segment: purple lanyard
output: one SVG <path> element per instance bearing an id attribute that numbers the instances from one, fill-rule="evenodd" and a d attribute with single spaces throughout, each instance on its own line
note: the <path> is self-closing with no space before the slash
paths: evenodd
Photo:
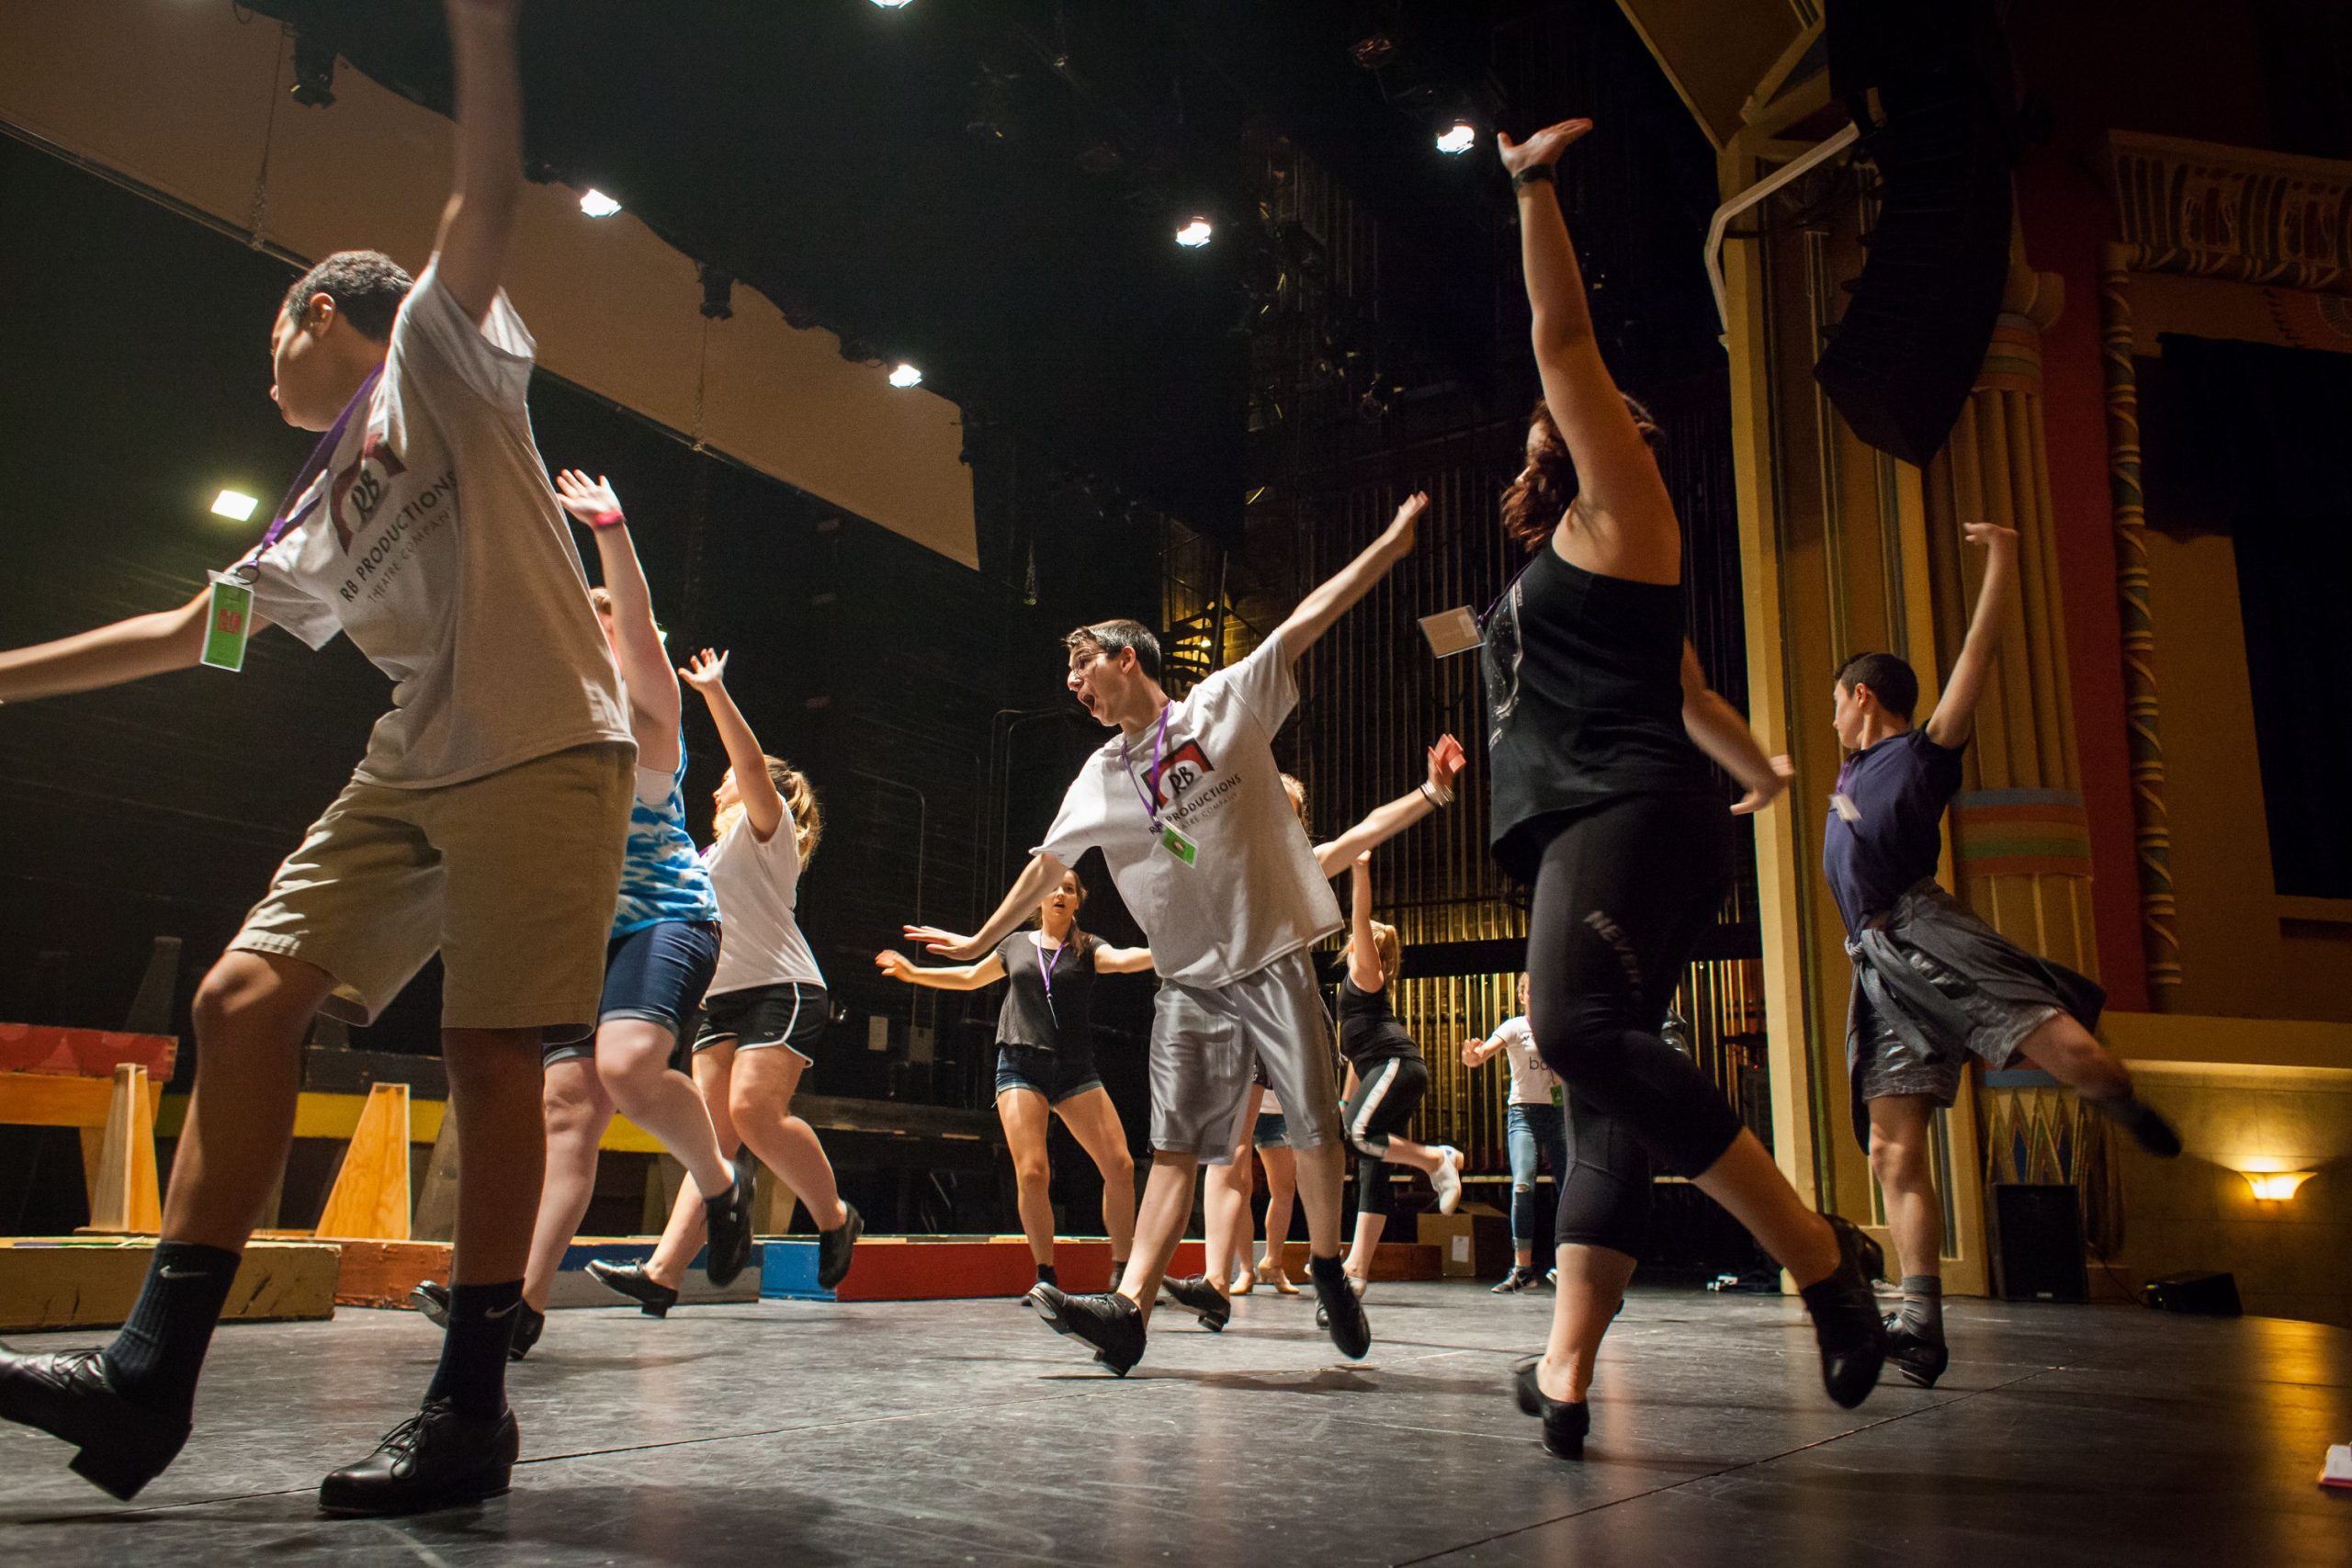
<path id="1" fill-rule="evenodd" d="M 1159 720 L 1149 776 L 1152 782 L 1152 792 L 1148 792 L 1143 784 L 1136 779 L 1126 740 L 1122 736 L 1122 752 L 1123 765 L 1145 808 L 1152 827 L 1157 829 L 1159 826 L 1159 808 L 1153 797 L 1159 778 L 1170 715 L 1174 705 L 1170 703 L 1163 706 Z"/>
<path id="2" fill-rule="evenodd" d="M 1034 944 L 1049 1011 L 1057 1025 L 1057 1015 L 1053 1003 L 1053 966 L 1057 963 L 1061 948 L 1058 944 L 1053 950 L 1053 958 L 1049 962 L 1044 946 Z"/>
<path id="3" fill-rule="evenodd" d="M 258 578 L 258 557 L 277 543 L 307 512 L 308 508 L 298 509 L 298 502 L 326 468 L 343 437 L 355 412 L 370 400 L 385 368 L 381 363 L 373 367 L 333 423 L 320 438 L 287 491 L 260 544 L 236 570 L 239 576 L 249 584 Z"/>

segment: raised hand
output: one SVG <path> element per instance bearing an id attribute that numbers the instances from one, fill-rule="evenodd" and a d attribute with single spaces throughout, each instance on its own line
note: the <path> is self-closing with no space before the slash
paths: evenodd
<path id="1" fill-rule="evenodd" d="M 1460 1057 L 1465 1067 L 1474 1068 L 1482 1065 L 1486 1058 L 1483 1053 L 1485 1042 L 1477 1039 L 1464 1039 L 1460 1043 L 1459 1052 Z"/>
<path id="2" fill-rule="evenodd" d="M 1761 809 L 1787 789 L 1794 773 L 1792 761 L 1787 754 L 1781 754 L 1769 759 L 1773 777 L 1768 784 L 1754 786 L 1731 807 L 1733 815 L 1750 815 Z"/>
<path id="3" fill-rule="evenodd" d="M 558 500 L 571 515 L 591 526 L 607 526 L 620 519 L 622 510 L 616 495 L 606 479 L 601 476 L 592 479 L 582 471 L 566 468 L 554 477 L 554 489 Z"/>
<path id="4" fill-rule="evenodd" d="M 874 961 L 877 968 L 888 977 L 903 982 L 911 980 L 915 967 L 910 959 L 903 954 L 893 951 L 884 951 L 876 953 Z"/>
<path id="5" fill-rule="evenodd" d="M 931 953 L 962 963 L 975 962 L 989 951 L 966 934 L 949 931 L 940 928 L 910 925 L 904 928 L 902 933 L 906 941 L 923 947 Z"/>
<path id="6" fill-rule="evenodd" d="M 2006 555 L 2013 558 L 2018 546 L 2018 535 L 2014 528 L 1987 521 L 1966 522 L 1962 525 L 1964 540 L 1969 544 L 1984 547 L 1994 555 Z"/>
<path id="7" fill-rule="evenodd" d="M 1426 491 L 1416 491 L 1404 501 L 1383 536 L 1382 542 L 1399 557 L 1412 550 L 1416 540 L 1419 521 L 1430 504 Z"/>
<path id="8" fill-rule="evenodd" d="M 1428 750 L 1428 781 L 1432 790 L 1441 797 L 1447 795 L 1455 780 L 1466 766 L 1466 756 L 1459 741 L 1449 733 L 1442 736 L 1440 741 Z"/>
<path id="9" fill-rule="evenodd" d="M 1556 122 L 1534 133 L 1523 142 L 1515 142 L 1507 133 L 1498 131 L 1495 141 L 1505 171 L 1515 175 L 1523 168 L 1556 163 L 1569 146 L 1594 130 L 1594 122 L 1589 118 L 1576 118 Z"/>
<path id="10" fill-rule="evenodd" d="M 687 665 L 679 669 L 678 673 L 682 681 L 707 697 L 712 693 L 724 687 L 725 671 L 729 656 L 726 651 L 715 651 L 707 648 L 692 658 Z"/>

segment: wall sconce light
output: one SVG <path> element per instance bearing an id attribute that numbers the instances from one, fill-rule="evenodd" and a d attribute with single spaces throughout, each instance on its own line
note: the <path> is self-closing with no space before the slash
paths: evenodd
<path id="1" fill-rule="evenodd" d="M 2256 1201 L 2267 1202 L 2284 1202 L 2291 1200 L 2300 1187 L 2315 1173 L 2309 1170 L 2288 1171 L 2242 1171 Z"/>

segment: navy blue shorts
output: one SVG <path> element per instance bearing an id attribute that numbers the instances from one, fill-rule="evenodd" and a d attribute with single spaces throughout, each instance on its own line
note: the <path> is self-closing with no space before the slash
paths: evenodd
<path id="1" fill-rule="evenodd" d="M 720 926 L 714 922 L 659 921 L 616 937 L 608 946 L 598 1024 L 624 1019 L 644 1020 L 664 1026 L 675 1039 L 684 1037 L 716 967 L 720 949 Z M 544 1064 L 594 1057 L 594 1044 L 592 1037 L 543 1049 Z"/>
<path id="2" fill-rule="evenodd" d="M 1012 1044 L 999 1044 L 994 1089 L 999 1096 L 1010 1089 L 1023 1089 L 1038 1093 L 1052 1106 L 1102 1086 L 1091 1052 L 1076 1052 Z"/>
<path id="3" fill-rule="evenodd" d="M 1259 1148 L 1288 1148 L 1289 1143 L 1286 1118 L 1283 1112 L 1260 1112 L 1256 1120 L 1252 1138 L 1253 1145 Z"/>

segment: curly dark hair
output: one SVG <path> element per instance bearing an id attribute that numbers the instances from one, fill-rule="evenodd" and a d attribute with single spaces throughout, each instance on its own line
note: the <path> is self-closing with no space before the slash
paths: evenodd
<path id="1" fill-rule="evenodd" d="M 1531 429 L 1544 432 L 1543 451 L 1506 490 L 1500 501 L 1505 531 L 1531 554 L 1545 544 L 1578 494 L 1580 485 L 1566 446 L 1545 401 L 1538 399 L 1530 415 Z M 1622 397 L 1637 430 L 1653 451 L 1662 445 L 1663 432 L 1644 404 L 1621 391 Z"/>
<path id="2" fill-rule="evenodd" d="M 348 251 L 333 254 L 310 268 L 288 288 L 280 306 L 280 315 L 300 318 L 312 295 L 328 294 L 344 318 L 370 340 L 388 341 L 397 312 L 414 285 L 411 275 L 387 255 L 376 251 Z"/>

